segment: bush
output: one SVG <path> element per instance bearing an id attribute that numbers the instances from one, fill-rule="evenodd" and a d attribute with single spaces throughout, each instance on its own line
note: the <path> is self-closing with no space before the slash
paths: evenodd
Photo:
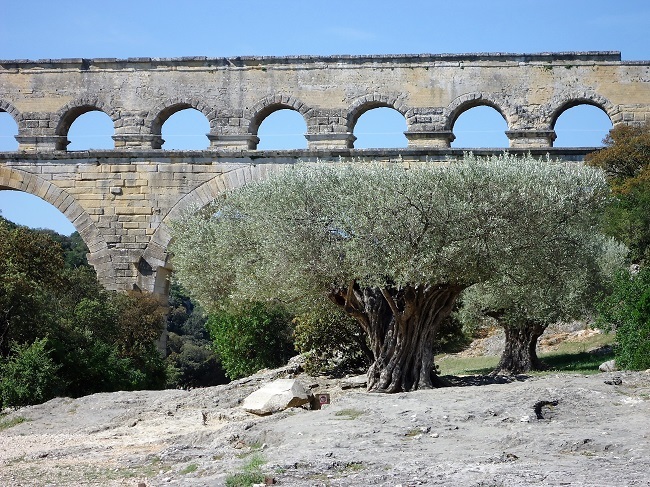
<path id="1" fill-rule="evenodd" d="M 168 336 L 166 362 L 168 367 L 167 388 L 177 388 L 204 387 L 227 383 L 228 381 L 216 355 L 209 342 L 205 343 L 186 335 L 181 336 L 171 331 Z"/>
<path id="2" fill-rule="evenodd" d="M 40 339 L 30 345 L 16 346 L 12 349 L 13 354 L 0 369 L 0 407 L 20 407 L 44 402 L 56 396 L 59 381 L 57 375 L 58 366 L 54 362 L 46 349 L 47 339 Z"/>
<path id="3" fill-rule="evenodd" d="M 311 374 L 331 374 L 336 375 L 346 372 L 367 369 L 373 359 L 372 353 L 368 347 L 365 335 L 356 321 L 335 307 L 325 307 L 308 313 L 304 313 L 294 318 L 295 331 L 294 336 L 296 350 L 306 354 L 305 371 Z"/>
<path id="4" fill-rule="evenodd" d="M 641 370 L 650 368 L 650 268 L 643 268 L 637 273 L 623 272 L 616 277 L 613 292 L 601 302 L 599 320 L 608 324 L 616 330 L 617 345 L 615 349 L 617 366 L 623 369 Z"/>
<path id="5" fill-rule="evenodd" d="M 231 310 L 222 311 L 210 316 L 206 325 L 223 366 L 229 378 L 234 379 L 249 375 L 263 368 L 277 367 L 284 364 L 293 354 L 291 318 L 285 309 L 277 305 L 262 303 L 245 303 Z"/>

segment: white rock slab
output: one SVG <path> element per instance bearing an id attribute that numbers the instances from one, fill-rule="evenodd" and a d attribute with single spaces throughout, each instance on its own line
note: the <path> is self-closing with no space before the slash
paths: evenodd
<path id="1" fill-rule="evenodd" d="M 265 415 L 284 410 L 288 408 L 300 406 L 309 402 L 309 397 L 304 387 L 296 379 L 279 379 L 262 387 L 245 398 L 242 404 L 243 409 L 251 413 L 259 415 Z"/>

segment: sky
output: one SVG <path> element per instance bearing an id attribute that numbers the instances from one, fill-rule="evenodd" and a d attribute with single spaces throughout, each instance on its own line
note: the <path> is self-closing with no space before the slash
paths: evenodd
<path id="1" fill-rule="evenodd" d="M 453 2 L 429 0 L 401 1 L 329 0 L 320 2 L 275 0 L 113 0 L 109 2 L 57 0 L 0 0 L 0 59 L 100 58 L 271 55 L 396 54 L 496 52 L 621 51 L 623 60 L 650 60 L 650 0 L 544 0 L 457 0 Z M 66 235 L 75 229 L 55 208 L 35 197 L 13 191 L 0 191 L 0 209 L 2 216 L 27 226 L 51 228 Z M 464 113 L 453 128 L 457 138 L 452 147 L 506 147 L 505 120 L 485 106 Z M 597 146 L 612 125 L 603 113 L 592 107 L 578 107 L 566 112 L 557 122 L 557 145 Z M 355 129 L 358 140 L 354 147 L 385 147 L 405 145 L 403 117 L 385 108 L 364 114 Z M 207 121 L 190 110 L 177 113 L 163 127 L 164 148 L 199 148 L 207 144 Z M 304 146 L 304 123 L 295 112 L 281 111 L 260 126 L 260 149 Z M 99 112 L 88 113 L 76 121 L 69 132 L 70 150 L 112 147 L 112 124 Z M 0 151 L 15 150 L 15 125 L 8 114 L 0 112 Z"/>

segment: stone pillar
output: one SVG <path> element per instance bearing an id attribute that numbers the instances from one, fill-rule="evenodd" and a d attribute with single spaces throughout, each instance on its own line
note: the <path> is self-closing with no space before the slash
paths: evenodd
<path id="1" fill-rule="evenodd" d="M 514 130 L 506 131 L 506 135 L 510 141 L 510 147 L 515 148 L 530 148 L 553 147 L 553 142 L 556 138 L 556 134 L 554 130 L 523 129 L 521 130 Z"/>
<path id="2" fill-rule="evenodd" d="M 349 132 L 325 132 L 321 133 L 310 133 L 304 134 L 308 142 L 308 149 L 339 149 L 344 148 L 346 149 L 353 148 L 354 141 L 356 140 L 356 136 Z"/>
<path id="3" fill-rule="evenodd" d="M 210 147 L 215 149 L 234 150 L 255 150 L 260 139 L 256 135 L 248 134 L 208 134 L 207 136 L 210 141 Z"/>
<path id="4" fill-rule="evenodd" d="M 160 135 L 156 135 L 135 133 L 120 133 L 112 136 L 115 143 L 115 149 L 126 150 L 160 149 L 164 141 Z"/>
<path id="5" fill-rule="evenodd" d="M 70 141 L 65 136 L 47 135 L 19 135 L 15 137 L 19 144 L 18 150 L 22 152 L 49 152 L 57 150 L 65 150 Z"/>
<path id="6" fill-rule="evenodd" d="M 27 112 L 22 114 L 22 118 L 18 124 L 18 135 L 15 137 L 19 144 L 18 150 L 22 152 L 49 152 L 57 150 L 65 150 L 69 142 L 66 136 L 60 136 L 55 133 L 56 127 L 56 122 L 51 120 L 51 114 L 38 112 Z"/>
<path id="7" fill-rule="evenodd" d="M 452 131 L 444 130 L 437 131 L 408 131 L 404 133 L 408 141 L 408 148 L 449 148 L 455 137 Z"/>

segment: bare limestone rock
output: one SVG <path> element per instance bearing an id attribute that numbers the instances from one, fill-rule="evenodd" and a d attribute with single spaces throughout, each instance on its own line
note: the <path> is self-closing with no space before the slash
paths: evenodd
<path id="1" fill-rule="evenodd" d="M 309 395 L 301 383 L 294 379 L 279 379 L 262 387 L 245 398 L 242 404 L 243 409 L 251 413 L 259 415 L 265 415 L 280 411 L 292 407 L 297 407 L 310 402 Z"/>
<path id="2" fill-rule="evenodd" d="M 615 371 L 619 370 L 617 369 L 615 364 L 615 360 L 610 360 L 608 361 L 603 363 L 599 366 L 599 370 L 602 372 L 609 372 Z"/>

